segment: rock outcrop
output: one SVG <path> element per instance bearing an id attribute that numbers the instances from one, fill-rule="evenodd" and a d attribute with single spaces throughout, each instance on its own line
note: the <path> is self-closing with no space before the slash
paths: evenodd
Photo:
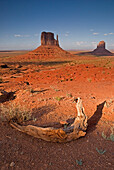
<path id="1" fill-rule="evenodd" d="M 18 55 L 18 60 L 21 61 L 25 61 L 25 62 L 34 60 L 33 61 L 37 60 L 35 61 L 45 60 L 45 61 L 49 59 L 63 58 L 72 57 L 73 55 L 68 52 L 64 50 L 60 47 L 58 39 L 58 34 L 56 40 L 54 37 L 54 33 L 48 32 L 42 32 L 41 35 L 41 45 L 32 51 L 29 52 L 29 53 L 19 56 Z M 14 59 L 17 61 L 17 58 Z"/>
<path id="2" fill-rule="evenodd" d="M 48 32 L 42 32 L 41 35 L 41 45 L 47 45 L 45 46 L 50 45 L 59 46 L 58 38 L 58 34 L 57 36 L 57 40 L 55 39 L 54 38 L 54 33 Z"/>
<path id="3" fill-rule="evenodd" d="M 91 52 L 91 54 L 101 56 L 111 56 L 114 54 L 112 53 L 106 49 L 105 48 L 105 42 L 104 41 L 100 41 L 99 44 L 98 44 L 96 49 Z"/>
<path id="4" fill-rule="evenodd" d="M 96 49 L 90 52 L 86 52 L 80 53 L 78 54 L 85 55 L 90 55 L 103 56 L 113 56 L 114 54 L 110 52 L 110 51 L 105 48 L 105 42 L 104 41 L 100 41 L 99 44 L 98 44 Z"/>
<path id="5" fill-rule="evenodd" d="M 69 57 L 73 55 L 68 52 L 64 50 L 60 47 L 58 39 L 58 38 L 58 34 L 56 39 L 54 39 L 54 33 L 48 32 L 42 32 L 41 35 L 41 45 L 39 47 L 32 51 L 27 54 L 27 56 L 30 60 L 31 58 L 33 59 L 37 59 L 39 60 L 53 58 L 60 58 Z"/>

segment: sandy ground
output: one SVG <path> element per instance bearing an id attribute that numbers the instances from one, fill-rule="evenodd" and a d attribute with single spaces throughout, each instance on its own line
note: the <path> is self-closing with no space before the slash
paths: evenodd
<path id="1" fill-rule="evenodd" d="M 12 95 L 5 99 L 3 94 L 1 94 L 0 99 L 0 106 L 9 107 L 12 105 L 17 105 L 21 108 L 26 108 L 31 111 L 33 119 L 25 122 L 22 124 L 31 124 L 39 126 L 47 126 L 56 124 L 58 122 L 73 118 L 77 115 L 74 99 L 78 97 L 82 97 L 85 112 L 88 117 L 88 127 L 86 136 L 77 140 L 62 144 L 56 143 L 46 142 L 40 139 L 37 139 L 13 129 L 7 122 L 3 121 L 4 119 L 1 111 L 0 132 L 0 169 L 4 170 L 11 169 L 22 170 L 26 169 L 51 170 L 61 170 L 65 169 L 69 170 L 74 169 L 93 169 L 114 170 L 114 165 L 113 160 L 114 156 L 113 147 L 113 141 L 104 139 L 103 133 L 107 138 L 111 135 L 113 130 L 114 116 L 114 57 L 105 57 L 83 56 L 76 55 L 68 58 L 54 58 L 38 60 L 31 60 L 27 62 L 23 61 L 21 56 L 6 57 L 4 58 L 1 56 L 0 60 L 0 91 L 12 92 Z M 6 68 L 1 67 L 3 64 L 7 64 Z"/>

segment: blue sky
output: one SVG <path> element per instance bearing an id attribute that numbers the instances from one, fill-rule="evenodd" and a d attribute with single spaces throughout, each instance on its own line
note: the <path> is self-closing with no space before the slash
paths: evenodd
<path id="1" fill-rule="evenodd" d="M 40 44 L 40 36 L 42 31 L 49 31 L 59 35 L 60 46 L 64 49 L 76 49 L 74 50 L 81 49 L 94 49 L 98 43 L 98 42 L 102 40 L 106 41 L 106 47 L 109 49 L 114 49 L 114 0 L 0 0 L 0 50 L 12 50 L 33 49 L 37 48 Z"/>

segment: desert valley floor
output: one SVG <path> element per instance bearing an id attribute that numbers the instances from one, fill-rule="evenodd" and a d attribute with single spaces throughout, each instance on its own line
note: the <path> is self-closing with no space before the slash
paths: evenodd
<path id="1" fill-rule="evenodd" d="M 114 149 L 113 145 L 114 137 L 113 130 L 114 132 L 114 56 L 107 56 L 103 57 L 88 55 L 79 55 L 75 52 L 69 52 L 72 54 L 67 57 L 49 57 L 37 58 L 37 56 L 31 58 L 27 58 L 28 54 L 27 52 L 17 52 L 0 52 L 0 127 L 0 169 L 5 170 L 9 169 L 22 170 L 26 169 L 29 170 L 33 169 L 36 170 L 61 170 L 65 169 L 68 170 L 75 169 L 96 170 L 114 170 Z M 77 114 L 75 106 L 75 99 L 80 96 L 82 99 L 86 114 L 88 118 L 88 127 L 86 136 L 70 142 L 68 143 L 54 143 L 41 140 L 20 132 L 10 126 L 3 115 L 3 108 L 12 108 L 16 106 L 31 111 L 32 119 L 24 122 L 24 125 L 32 124 L 38 126 L 54 126 L 58 122 L 74 118 Z M 4 96 L 7 92 L 8 96 Z"/>

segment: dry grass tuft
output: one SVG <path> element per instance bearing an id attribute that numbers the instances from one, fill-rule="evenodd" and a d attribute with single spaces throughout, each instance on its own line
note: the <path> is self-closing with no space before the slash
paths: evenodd
<path id="1" fill-rule="evenodd" d="M 22 122 L 30 120 L 32 117 L 31 111 L 26 107 L 19 104 L 18 105 L 14 103 L 10 103 L 8 106 L 4 106 L 2 103 L 0 109 L 1 110 L 1 114 L 0 116 L 2 121 L 8 121 L 8 122 L 12 120 L 12 119 L 19 123 L 23 123 Z"/>

